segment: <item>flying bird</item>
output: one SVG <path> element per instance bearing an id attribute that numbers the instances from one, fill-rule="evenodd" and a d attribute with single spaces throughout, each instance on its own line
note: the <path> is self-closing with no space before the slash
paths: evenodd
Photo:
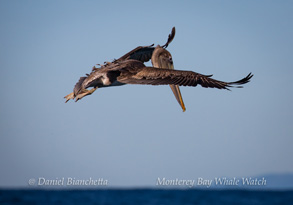
<path id="1" fill-rule="evenodd" d="M 241 85 L 249 82 L 253 75 L 250 73 L 242 79 L 234 82 L 227 82 L 216 80 L 210 77 L 213 75 L 205 75 L 191 71 L 175 70 L 173 64 L 172 56 L 166 49 L 173 39 L 175 35 L 175 27 L 174 27 L 165 45 L 153 47 L 153 44 L 149 46 L 139 46 L 113 62 L 108 62 L 98 68 L 93 68 L 92 72 L 85 77 L 81 77 L 75 86 L 73 92 L 66 96 L 65 95 L 66 102 L 73 98 L 77 101 L 88 95 L 91 95 L 96 89 L 104 87 L 115 86 L 119 86 L 127 84 L 165 85 L 170 85 L 171 88 L 177 100 L 185 112 L 185 108 L 180 91 L 178 86 L 195 86 L 200 85 L 203 87 L 209 88 L 228 89 L 234 87 L 242 87 Z M 148 61 L 151 59 L 153 66 L 148 67 L 143 63 Z"/>
<path id="2" fill-rule="evenodd" d="M 174 69 L 173 62 L 169 58 L 173 59 L 170 57 L 166 58 L 163 51 L 165 50 L 167 55 L 171 57 L 171 55 L 166 49 L 170 43 L 171 43 L 175 36 L 175 27 L 173 27 L 171 32 L 168 37 L 167 42 L 162 46 L 160 46 L 154 47 L 154 44 L 153 44 L 149 46 L 139 46 L 124 55 L 118 59 L 113 61 L 116 62 L 120 62 L 125 60 L 130 59 L 138 60 L 144 63 L 149 61 L 150 60 L 151 60 L 153 67 Z M 171 88 L 173 92 L 176 99 L 182 108 L 183 112 L 184 111 L 186 110 L 182 97 L 179 86 L 177 85 L 169 85 Z M 66 102 L 69 100 L 74 98 L 74 93 L 72 93 L 66 96 L 65 95 L 66 101 Z M 103 67 L 112 63 L 109 62 L 105 62 L 105 64 L 101 67 Z M 95 91 L 95 89 L 92 90 L 86 93 L 91 94 Z M 159 55 L 153 55 L 154 51 L 159 53 Z M 97 68 L 92 69 L 96 71 Z"/>

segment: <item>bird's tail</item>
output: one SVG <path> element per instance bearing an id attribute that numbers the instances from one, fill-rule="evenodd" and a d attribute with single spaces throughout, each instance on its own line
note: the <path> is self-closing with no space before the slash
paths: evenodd
<path id="1" fill-rule="evenodd" d="M 82 89 L 82 84 L 87 77 L 80 77 L 79 81 L 77 82 L 74 88 L 74 96 L 77 96 Z"/>

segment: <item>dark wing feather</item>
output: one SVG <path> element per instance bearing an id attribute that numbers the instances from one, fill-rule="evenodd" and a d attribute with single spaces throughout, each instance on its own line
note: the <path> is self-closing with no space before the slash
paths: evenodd
<path id="1" fill-rule="evenodd" d="M 161 46 L 164 48 L 167 48 L 170 43 L 171 43 L 175 36 L 175 27 L 173 27 L 171 33 L 170 35 L 169 33 L 168 39 L 165 45 Z"/>
<path id="2" fill-rule="evenodd" d="M 125 60 L 130 59 L 138 60 L 144 63 L 144 62 L 148 62 L 151 58 L 154 50 L 156 48 L 152 47 L 155 45 L 153 44 L 149 46 L 139 46 L 136 48 L 127 53 L 118 59 L 117 61 L 121 61 Z M 166 48 L 167 48 L 170 43 L 171 43 L 175 36 L 175 27 L 173 27 L 171 33 L 170 35 L 169 33 L 168 39 L 165 45 L 161 47 Z"/>
<path id="3" fill-rule="evenodd" d="M 121 61 L 125 60 L 130 59 L 138 60 L 142 62 L 146 62 L 150 60 L 152 56 L 152 54 L 155 48 L 152 46 L 155 44 L 153 44 L 149 46 L 140 46 L 132 50 L 121 57 L 116 61 Z"/>
<path id="4" fill-rule="evenodd" d="M 250 80 L 253 75 L 251 73 L 244 78 L 238 81 L 232 82 L 225 82 L 216 80 L 205 75 L 190 71 L 183 71 L 167 69 L 158 68 L 150 67 L 143 67 L 136 70 L 126 68 L 121 70 L 121 73 L 117 80 L 122 83 L 133 84 L 144 84 L 159 85 L 163 85 L 172 84 L 182 86 L 197 86 L 199 83 L 203 87 L 215 88 L 222 89 L 229 89 L 229 87 L 234 87 L 233 85 L 241 85 L 246 83 Z M 241 86 L 236 86 L 237 88 Z"/>

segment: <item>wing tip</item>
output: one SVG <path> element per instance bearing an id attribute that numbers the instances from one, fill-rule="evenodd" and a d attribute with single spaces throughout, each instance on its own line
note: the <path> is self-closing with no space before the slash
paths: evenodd
<path id="1" fill-rule="evenodd" d="M 227 83 L 227 87 L 243 88 L 243 86 L 232 86 L 235 85 L 242 85 L 247 83 L 251 81 L 250 80 L 254 75 L 250 72 L 248 75 L 240 80 L 233 82 L 231 82 Z"/>
<path id="2" fill-rule="evenodd" d="M 174 26 L 171 31 L 172 32 L 168 35 L 168 39 L 166 43 L 164 43 L 166 44 L 161 47 L 166 48 L 168 47 L 168 46 L 173 40 L 175 36 L 176 31 L 175 26 Z"/>

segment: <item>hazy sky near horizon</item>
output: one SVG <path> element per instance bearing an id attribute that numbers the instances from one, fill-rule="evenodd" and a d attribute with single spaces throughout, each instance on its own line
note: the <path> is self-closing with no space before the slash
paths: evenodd
<path id="1" fill-rule="evenodd" d="M 225 176 L 230 177 L 256 176 L 271 173 L 292 173 L 293 139 L 292 116 L 293 94 L 292 90 L 293 62 L 293 1 L 283 1 L 136 1 L 0 1 L 0 95 L 0 187 L 28 186 L 28 179 L 42 177 L 49 179 L 72 177 L 77 179 L 102 178 L 109 180 L 109 186 L 154 186 L 158 177 L 185 179 L 209 178 Z M 117 58 L 139 45 L 164 44 L 173 26 L 176 26 L 176 37 L 167 49 L 172 53 L 175 69 L 190 70 L 204 74 L 214 74 L 214 78 L 225 81 L 236 81 L 252 72 L 255 77 L 241 89 L 234 89 L 230 92 L 216 89 L 180 87 L 187 110 L 183 113 L 168 86 L 154 86 L 128 85 L 119 87 L 98 89 L 93 95 L 86 97 L 77 103 L 72 102 L 64 103 L 63 97 L 71 92 L 79 77 L 90 72 L 93 65 Z"/>

